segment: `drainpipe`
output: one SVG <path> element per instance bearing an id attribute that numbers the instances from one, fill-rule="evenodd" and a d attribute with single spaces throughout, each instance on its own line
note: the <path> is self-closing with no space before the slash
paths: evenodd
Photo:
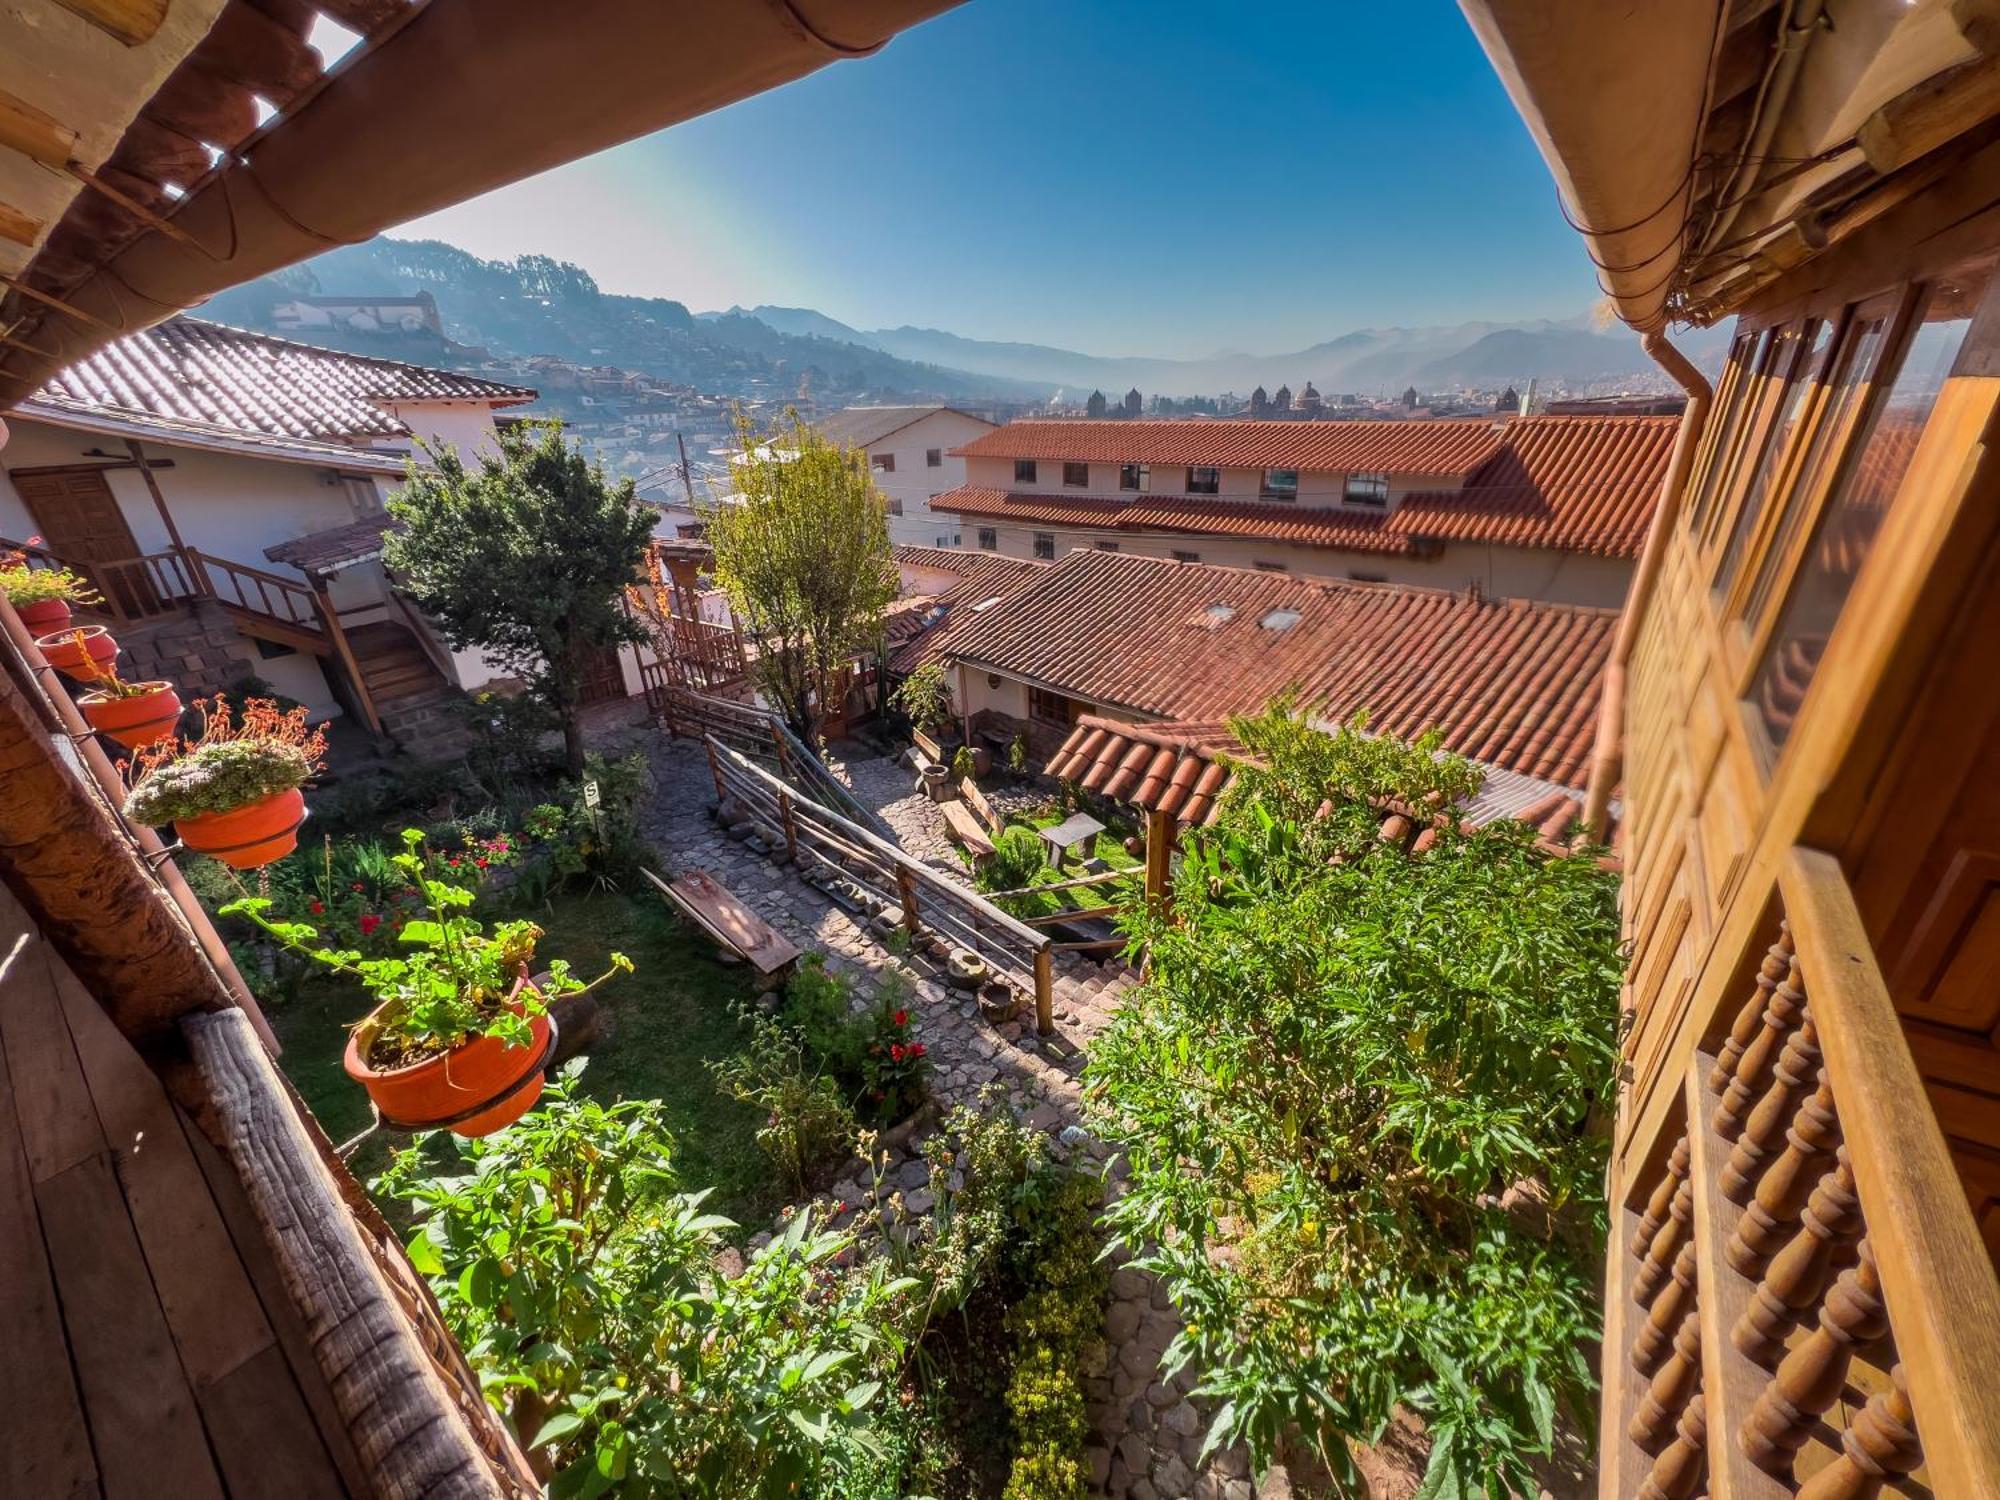
<path id="1" fill-rule="evenodd" d="M 1688 399 L 1657 505 L 1616 628 L 1604 676 L 1597 733 L 1583 817 L 1585 833 L 1593 842 L 1605 842 L 1612 791 L 1622 774 L 1625 684 L 1626 671 L 1639 625 L 1655 589 L 1672 528 L 1678 524 L 1687 480 L 1713 397 L 1712 387 L 1661 331 L 1644 334 L 1642 344 L 1648 354 L 1687 392 Z"/>

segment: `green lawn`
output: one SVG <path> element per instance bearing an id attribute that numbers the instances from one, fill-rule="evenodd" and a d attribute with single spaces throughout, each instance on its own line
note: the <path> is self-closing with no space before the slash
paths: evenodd
<path id="1" fill-rule="evenodd" d="M 745 1037 L 732 1012 L 732 1002 L 751 993 L 744 971 L 718 965 L 712 944 L 697 938 L 651 894 L 590 892 L 558 895 L 530 915 L 547 930 L 539 951 L 544 958 L 566 958 L 581 977 L 597 974 L 614 948 L 630 956 L 637 972 L 616 977 L 598 992 L 607 1013 L 607 1034 L 590 1055 L 583 1083 L 599 1099 L 647 1098 L 660 1100 L 677 1143 L 676 1164 L 686 1189 L 714 1188 L 713 1208 L 753 1228 L 768 1219 L 783 1199 L 753 1135 L 762 1118 L 756 1109 L 725 1099 L 715 1088 L 705 1064 L 740 1049 Z M 340 1068 L 347 1029 L 364 1011 L 362 994 L 347 982 L 321 979 L 310 982 L 296 1001 L 271 1008 L 270 1019 L 284 1047 L 283 1066 L 325 1129 L 338 1142 L 366 1128 L 370 1118 L 365 1093 Z M 364 1180 L 380 1167 L 393 1143 L 369 1141 L 351 1163 Z"/>
<path id="2" fill-rule="evenodd" d="M 1039 892 L 1012 900 L 1008 905 L 1016 916 L 1029 918 L 1123 902 L 1139 894 L 1139 880 L 1108 881 L 1102 885 Z M 1128 853 L 1121 842 L 1132 830 L 1113 821 L 1087 845 L 1075 846 L 1061 871 L 1045 863 L 1038 875 L 1036 884 L 1053 884 L 1083 876 L 1083 863 L 1091 857 L 1101 858 L 1111 870 L 1142 872 L 1144 861 Z M 1038 830 L 1056 826 L 1068 817 L 1054 803 L 1027 813 L 1011 815 L 1007 820 L 1010 826 L 1023 826 Z"/>

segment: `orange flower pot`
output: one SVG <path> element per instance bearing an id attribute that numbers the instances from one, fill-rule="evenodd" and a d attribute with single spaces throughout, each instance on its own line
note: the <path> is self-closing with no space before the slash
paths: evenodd
<path id="1" fill-rule="evenodd" d="M 100 669 L 109 670 L 119 656 L 119 646 L 105 627 L 93 625 L 73 629 L 48 632 L 36 638 L 35 644 L 50 664 L 73 678 L 83 679 L 85 659 L 94 661 Z M 83 638 L 80 645 L 77 639 L 79 633 Z"/>
<path id="2" fill-rule="evenodd" d="M 296 848 L 298 831 L 307 813 L 302 792 L 294 787 L 226 812 L 204 814 L 176 821 L 174 827 L 181 842 L 191 851 L 209 855 L 237 869 L 254 869 L 277 860 Z"/>
<path id="3" fill-rule="evenodd" d="M 56 632 L 70 625 L 72 612 L 67 599 L 54 598 L 19 606 L 17 613 L 23 624 L 37 635 Z"/>
<path id="4" fill-rule="evenodd" d="M 345 1072 L 365 1088 L 384 1120 L 410 1128 L 445 1128 L 463 1137 L 488 1135 L 516 1121 L 537 1101 L 544 1085 L 552 1028 L 546 1013 L 531 1017 L 532 1041 L 517 1047 L 493 1036 L 477 1037 L 443 1055 L 398 1068 L 380 1070 L 367 1063 L 367 1054 L 381 1028 L 382 1009 L 376 1010 L 352 1031 L 342 1059 Z M 524 979 L 509 998 L 512 1009 L 523 1010 L 518 997 L 529 987 Z"/>
<path id="5" fill-rule="evenodd" d="M 92 727 L 128 749 L 137 749 L 167 737 L 174 731 L 184 707 L 171 682 L 158 681 L 135 685 L 147 690 L 135 696 L 111 697 L 101 692 L 86 693 L 77 700 L 79 707 Z"/>

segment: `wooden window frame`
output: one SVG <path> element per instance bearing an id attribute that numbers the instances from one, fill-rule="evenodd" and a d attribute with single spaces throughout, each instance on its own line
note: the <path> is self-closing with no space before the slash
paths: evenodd
<path id="1" fill-rule="evenodd" d="M 980 550 L 997 551 L 997 528 L 991 527 L 979 527 L 977 531 L 977 544 Z"/>
<path id="2" fill-rule="evenodd" d="M 1032 549 L 1034 557 L 1040 560 L 1054 561 L 1056 554 L 1056 539 L 1054 533 L 1034 532 L 1032 538 Z"/>
<path id="3" fill-rule="evenodd" d="M 1120 465 L 1119 490 L 1127 492 L 1144 493 L 1149 492 L 1150 466 L 1143 463 L 1126 463 Z"/>
<path id="4" fill-rule="evenodd" d="M 1061 482 L 1064 487 L 1071 488 L 1088 489 L 1090 483 L 1089 464 L 1085 462 L 1065 461 L 1062 466 Z M 1072 477 L 1074 473 L 1081 477 Z"/>
<path id="5" fill-rule="evenodd" d="M 1701 499 L 1708 510 L 1702 530 L 1696 537 L 1696 548 L 1706 577 L 1713 577 L 1720 533 L 1726 530 L 1725 520 L 1735 513 L 1746 454 L 1760 451 L 1794 361 L 1801 320 L 1784 318 L 1759 329 L 1756 368 L 1739 389 L 1739 398 L 1731 414 L 1735 425 L 1720 441 L 1727 445 L 1717 453 L 1713 488 L 1705 491 Z"/>
<path id="6" fill-rule="evenodd" d="M 1762 328 L 1741 328 L 1732 340 L 1722 373 L 1718 381 L 1711 416 L 1704 426 L 1700 447 L 1687 479 L 1687 492 L 1692 498 L 1687 511 L 1686 529 L 1691 540 L 1698 540 L 1709 524 L 1709 509 L 1714 504 L 1710 491 L 1719 448 L 1725 440 L 1725 418 L 1741 395 L 1746 373 L 1754 364 Z"/>
<path id="7" fill-rule="evenodd" d="M 1015 483 L 1038 484 L 1038 465 L 1036 460 L 1017 458 L 1013 462 L 1013 478 Z"/>
<path id="8" fill-rule="evenodd" d="M 1186 467 L 1185 480 L 1185 490 L 1188 495 L 1218 496 L 1221 491 L 1221 467 L 1212 465 L 1191 465 Z M 1213 476 L 1203 487 L 1198 487 L 1195 477 L 1198 473 Z"/>

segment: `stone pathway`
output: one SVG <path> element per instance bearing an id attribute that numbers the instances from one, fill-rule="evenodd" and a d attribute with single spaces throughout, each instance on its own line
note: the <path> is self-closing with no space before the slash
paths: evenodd
<path id="1" fill-rule="evenodd" d="M 692 742 L 667 739 L 651 725 L 623 716 L 595 725 L 597 747 L 613 754 L 643 749 L 653 767 L 655 794 L 645 830 L 666 864 L 675 870 L 706 869 L 794 943 L 825 955 L 828 970 L 848 974 L 858 995 L 866 997 L 891 969 L 902 969 L 914 982 L 913 1030 L 933 1059 L 932 1094 L 943 1112 L 993 1092 L 1030 1126 L 1050 1133 L 1058 1156 L 1077 1150 L 1101 1162 L 1093 1141 L 1083 1134 L 1078 1080 L 1088 1046 L 1137 979 L 1127 970 L 1059 955 L 1055 996 L 1056 1035 L 1038 1039 L 1031 1015 L 991 1025 L 982 1017 L 977 999 L 946 987 L 927 957 L 891 954 L 863 921 L 782 865 L 735 841 L 713 820 L 714 789 L 705 760 Z M 1147 1273 L 1119 1264 L 1111 1278 L 1103 1343 L 1084 1375 L 1095 1440 L 1088 1451 L 1093 1493 L 1119 1500 L 1253 1500 L 1247 1461 L 1239 1450 L 1213 1455 L 1206 1466 L 1196 1464 L 1211 1413 L 1189 1398 L 1190 1373 L 1162 1383 L 1158 1362 L 1179 1324 L 1161 1286 Z M 941 814 L 913 790 L 914 773 L 884 758 L 847 764 L 849 784 L 894 828 L 907 851 L 963 878 L 964 867 L 943 837 Z M 927 1185 L 924 1165 L 908 1142 L 898 1142 L 881 1186 L 915 1212 Z M 836 1196 L 851 1205 L 866 1195 L 857 1173 L 835 1185 Z"/>

